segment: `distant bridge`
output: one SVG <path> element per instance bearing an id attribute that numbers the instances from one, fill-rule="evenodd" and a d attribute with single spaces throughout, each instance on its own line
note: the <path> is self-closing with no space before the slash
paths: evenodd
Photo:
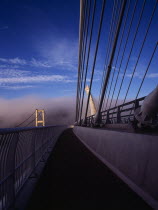
<path id="1" fill-rule="evenodd" d="M 158 28 L 156 27 L 158 16 L 158 1 L 118 0 L 108 1 L 80 0 L 79 50 L 78 77 L 76 103 L 76 117 L 74 125 L 29 127 L 38 118 L 32 114 L 15 128 L 0 129 L 0 209 L 101 209 L 158 209 L 158 137 L 157 133 L 158 127 L 158 90 L 155 78 L 157 74 L 155 70 L 158 66 L 157 52 L 158 42 Z M 97 112 L 93 115 L 89 115 L 91 95 L 93 95 Z M 85 86 L 89 84 L 88 97 L 85 96 Z"/>

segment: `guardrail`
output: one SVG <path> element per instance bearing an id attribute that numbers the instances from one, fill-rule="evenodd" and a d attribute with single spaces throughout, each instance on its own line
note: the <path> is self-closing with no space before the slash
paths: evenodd
<path id="1" fill-rule="evenodd" d="M 139 107 L 140 107 L 142 102 L 144 101 L 145 97 L 144 97 L 137 99 L 120 105 L 106 110 L 101 112 L 100 117 L 100 125 L 111 124 L 115 124 L 122 123 L 126 124 L 130 122 L 130 121 L 134 121 L 134 110 Z M 94 119 L 95 115 L 91 115 L 86 118 L 86 126 L 91 127 L 94 125 Z"/>
<path id="2" fill-rule="evenodd" d="M 0 209 L 7 209 L 14 204 L 15 198 L 28 178 L 33 172 L 39 162 L 48 149 L 55 144 L 55 138 L 57 126 L 50 126 L 46 127 L 29 128 L 7 129 L 1 129 L 0 132 Z"/>

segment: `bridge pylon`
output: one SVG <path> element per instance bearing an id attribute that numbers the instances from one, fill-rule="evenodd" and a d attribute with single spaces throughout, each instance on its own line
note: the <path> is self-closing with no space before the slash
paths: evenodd
<path id="1" fill-rule="evenodd" d="M 41 126 L 45 126 L 45 113 L 44 109 L 42 109 L 38 110 L 40 109 L 36 109 L 36 115 L 35 126 L 38 127 L 40 123 L 41 124 L 43 125 Z M 39 121 L 39 116 L 41 113 L 41 118 Z"/>
<path id="2" fill-rule="evenodd" d="M 94 100 L 92 95 L 90 92 L 90 99 L 89 97 L 90 105 L 90 109 L 91 115 L 95 115 L 96 113 L 96 108 Z M 87 94 L 88 95 L 90 91 L 89 88 L 88 84 L 85 88 L 85 90 Z"/>

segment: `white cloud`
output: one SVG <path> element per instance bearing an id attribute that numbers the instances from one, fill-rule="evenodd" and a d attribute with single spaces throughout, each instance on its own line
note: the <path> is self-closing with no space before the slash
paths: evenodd
<path id="1" fill-rule="evenodd" d="M 18 58 L 18 57 L 14 58 L 10 58 L 8 59 L 4 58 L 0 58 L 0 61 L 5 63 L 14 64 L 24 65 L 27 64 L 26 60 Z"/>
<path id="2" fill-rule="evenodd" d="M 39 44 L 38 47 L 38 53 L 40 53 L 43 58 L 44 59 L 40 60 L 33 58 L 29 60 L 17 57 L 13 58 L 0 58 L 0 65 L 2 66 L 1 62 L 2 63 L 7 66 L 10 65 L 28 66 L 46 68 L 50 68 L 50 67 L 63 70 L 77 71 L 78 65 L 78 42 L 73 40 L 58 38 L 43 44 Z"/>
<path id="3" fill-rule="evenodd" d="M 52 66 L 47 63 L 49 62 L 44 62 L 36 60 L 37 59 L 32 58 L 31 63 L 30 61 L 30 65 L 31 65 L 35 67 L 44 67 L 48 68 Z"/>
<path id="4" fill-rule="evenodd" d="M 143 77 L 143 73 L 141 72 L 135 72 L 134 75 L 134 79 L 136 77 L 141 79 Z M 128 73 L 127 75 L 126 73 L 126 77 L 132 78 L 130 77 L 132 77 L 132 73 Z"/>
<path id="5" fill-rule="evenodd" d="M 7 58 L 9 59 L 4 58 L 0 58 L 0 62 L 7 63 L 4 65 L 0 65 L 0 66 L 5 67 L 3 68 L 10 66 L 7 64 L 12 64 L 12 68 L 14 67 L 15 69 L 15 65 L 26 65 L 36 67 L 41 67 L 48 68 L 52 66 L 47 62 L 38 60 L 37 60 L 34 58 L 32 58 L 32 59 L 28 61 L 29 60 L 22 59 L 18 57 L 14 58 Z"/>
<path id="6" fill-rule="evenodd" d="M 17 69 L 21 66 L 18 65 L 14 65 L 16 64 L 13 65 L 9 64 L 0 64 L 0 69 L 8 69 L 6 68 L 13 69 Z"/>
<path id="7" fill-rule="evenodd" d="M 135 72 L 134 77 L 135 78 L 137 78 L 142 79 L 144 76 L 145 72 Z M 153 78 L 158 78 L 158 73 L 150 73 L 145 76 L 150 79 Z M 131 78 L 132 77 L 132 73 L 128 74 L 126 74 L 126 78 L 127 77 Z"/>
<path id="8" fill-rule="evenodd" d="M 9 84 L 22 83 L 32 83 L 36 82 L 34 83 L 41 82 L 65 82 L 63 83 L 77 82 L 74 80 L 69 79 L 69 77 L 60 75 L 38 75 L 36 76 L 30 76 L 18 77 L 6 78 L 8 77 L 4 78 L 0 78 L 0 82 L 1 84 L 5 83 Z"/>
<path id="9" fill-rule="evenodd" d="M 45 41 L 42 43 L 38 44 L 37 49 L 38 52 L 40 52 L 41 56 L 45 58 L 51 66 L 56 68 L 64 70 L 77 71 L 78 63 L 78 41 L 76 41 L 69 39 L 64 39 L 59 37 L 57 38 L 53 38 L 50 40 Z"/>
<path id="10" fill-rule="evenodd" d="M 149 78 L 158 78 L 158 73 L 151 73 L 146 76 Z"/>
<path id="11" fill-rule="evenodd" d="M 30 73 L 32 72 L 23 70 L 15 69 L 1 69 L 0 67 L 0 76 L 9 78 L 12 77 L 21 77 L 29 74 Z"/>
<path id="12" fill-rule="evenodd" d="M 14 90 L 23 89 L 27 89 L 37 87 L 32 85 L 27 85 L 21 86 L 23 85 L 19 86 L 13 86 L 4 85 L 0 86 L 0 87 L 4 89 Z"/>

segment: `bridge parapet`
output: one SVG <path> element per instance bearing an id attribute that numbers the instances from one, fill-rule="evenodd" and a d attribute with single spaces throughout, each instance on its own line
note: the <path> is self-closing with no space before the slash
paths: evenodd
<path id="1" fill-rule="evenodd" d="M 128 124 L 129 122 L 133 122 L 135 121 L 134 112 L 136 108 L 140 107 L 145 98 L 146 97 L 142 97 L 142 98 L 137 99 L 111 108 L 101 112 L 99 118 L 98 125 L 101 127 L 105 126 L 108 124 Z M 93 127 L 95 124 L 95 115 L 91 115 L 86 118 L 86 126 L 91 127 Z"/>
<path id="2" fill-rule="evenodd" d="M 140 196 L 154 209 L 158 209 L 158 160 L 157 162 L 158 154 L 158 135 L 154 134 L 144 134 L 125 132 L 116 131 L 105 129 L 87 128 L 79 126 L 74 126 L 73 130 L 75 134 L 88 149 L 96 156 L 107 166 L 119 177 L 132 189 Z"/>
<path id="3" fill-rule="evenodd" d="M 0 166 L 0 209 L 7 209 L 14 204 L 17 195 L 23 186 L 30 176 L 34 171 L 36 167 L 43 157 L 48 151 L 48 150 L 54 146 L 58 137 L 61 133 L 67 126 L 47 126 L 43 127 L 26 128 L 6 129 L 0 129 L 0 161 L 1 159 Z"/>
<path id="4" fill-rule="evenodd" d="M 96 118 L 98 118 L 98 116 L 96 115 L 92 115 L 85 118 L 87 119 L 82 119 L 81 124 L 82 126 L 91 127 L 100 127 L 109 128 L 113 129 L 133 130 L 133 131 L 138 130 L 138 122 L 139 122 L 135 116 L 137 110 L 140 109 L 143 104 L 146 97 L 142 97 L 135 100 L 130 101 L 111 108 L 104 111 L 100 112 L 98 121 L 96 124 Z M 149 121 L 144 121 L 141 128 L 142 128 L 142 130 L 144 125 L 146 129 L 149 125 L 151 129 L 152 127 L 152 131 L 157 130 L 158 124 L 158 116 L 157 114 L 154 118 Z"/>

